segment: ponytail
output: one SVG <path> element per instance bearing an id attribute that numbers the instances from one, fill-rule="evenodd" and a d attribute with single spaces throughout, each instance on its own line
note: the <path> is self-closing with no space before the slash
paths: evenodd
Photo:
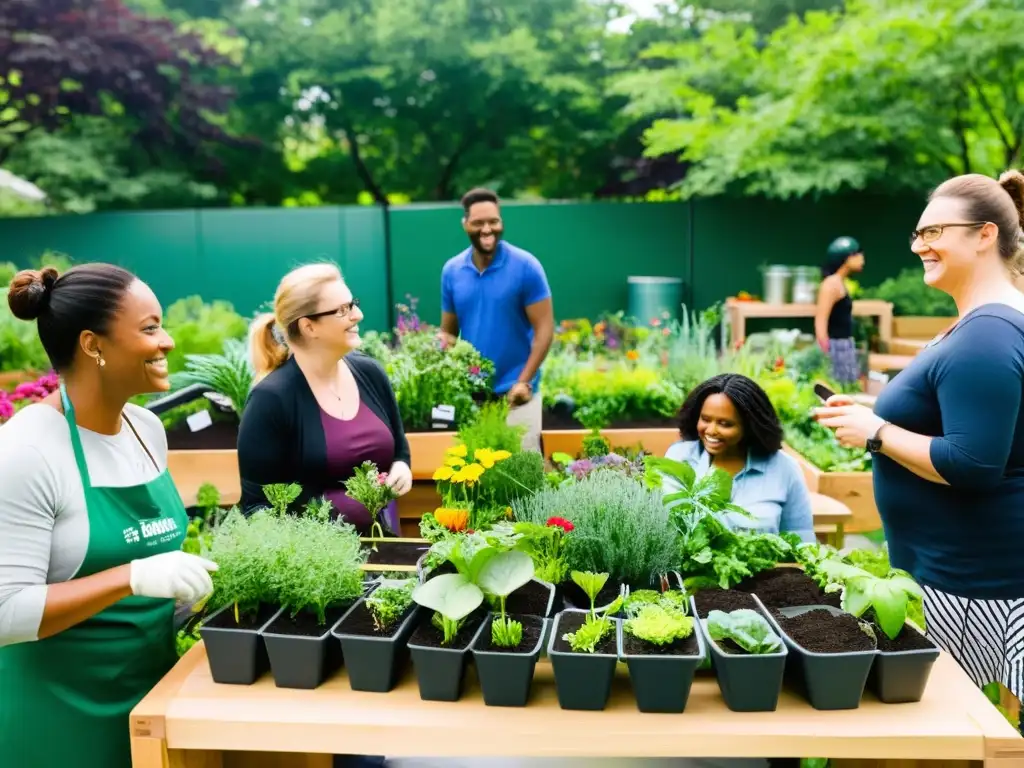
<path id="1" fill-rule="evenodd" d="M 274 314 L 266 313 L 257 317 L 250 327 L 250 350 L 257 383 L 285 363 L 290 356 L 290 352 L 286 344 L 278 338 L 275 332 L 275 327 L 276 320 Z"/>

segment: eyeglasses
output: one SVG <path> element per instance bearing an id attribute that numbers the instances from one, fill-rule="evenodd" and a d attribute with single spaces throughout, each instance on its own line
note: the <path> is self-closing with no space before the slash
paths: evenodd
<path id="1" fill-rule="evenodd" d="M 974 228 L 981 227 L 989 222 L 981 222 L 949 223 L 931 225 L 911 232 L 910 237 L 910 242 L 912 246 L 919 237 L 923 243 L 933 242 L 941 237 L 945 228 L 954 227 L 963 227 Z"/>
<path id="2" fill-rule="evenodd" d="M 340 318 L 344 318 L 348 316 L 353 309 L 359 306 L 360 302 L 359 298 L 353 298 L 351 302 L 346 303 L 335 309 L 306 315 L 304 317 L 311 320 L 329 316 L 336 316 Z"/>

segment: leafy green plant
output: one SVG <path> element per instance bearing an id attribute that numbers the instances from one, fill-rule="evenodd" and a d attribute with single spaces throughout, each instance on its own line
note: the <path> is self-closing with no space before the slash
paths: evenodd
<path id="1" fill-rule="evenodd" d="M 831 581 L 825 591 L 832 591 L 841 584 L 842 592 L 841 608 L 856 617 L 862 617 L 871 609 L 877 626 L 891 639 L 897 638 L 907 621 L 911 600 L 923 598 L 923 591 L 910 575 L 903 571 L 893 569 L 883 578 L 837 559 L 827 559 L 820 564 L 819 571 Z"/>
<path id="2" fill-rule="evenodd" d="M 659 605 L 669 609 L 680 610 L 687 614 L 686 594 L 678 590 L 670 590 L 663 592 L 647 589 L 629 591 L 625 598 L 623 609 L 627 616 L 631 618 L 637 616 L 641 610 L 651 605 Z"/>
<path id="3" fill-rule="evenodd" d="M 773 630 L 768 622 L 760 612 L 750 609 L 739 609 L 727 613 L 719 610 L 710 611 L 707 618 L 708 633 L 714 641 L 731 640 L 750 654 L 767 654 L 777 652 L 782 646 L 782 640 Z"/>
<path id="4" fill-rule="evenodd" d="M 651 492 L 635 479 L 616 472 L 595 472 L 578 481 L 544 489 L 512 505 L 514 516 L 519 521 L 545 525 L 550 518 L 564 518 L 573 524 L 574 529 L 566 544 L 565 561 L 569 569 L 609 574 L 616 581 L 637 586 L 646 586 L 657 581 L 661 575 L 672 570 L 678 560 L 676 534 L 659 494 Z"/>
<path id="5" fill-rule="evenodd" d="M 364 461 L 354 472 L 351 478 L 345 481 L 346 495 L 362 504 L 369 512 L 372 520 L 371 531 L 371 537 L 375 539 L 372 547 L 375 552 L 377 548 L 376 539 L 384 536 L 383 529 L 379 522 L 378 515 L 385 507 L 398 497 L 396 492 L 388 483 L 387 474 L 379 471 L 376 465 L 370 461 Z"/>
<path id="6" fill-rule="evenodd" d="M 288 484 L 268 484 L 262 488 L 264 495 L 270 504 L 275 515 L 280 516 L 286 515 L 290 507 L 302 493 L 302 489 L 301 485 L 294 483 Z"/>
<path id="7" fill-rule="evenodd" d="M 224 342 L 223 351 L 219 354 L 187 355 L 184 364 L 184 370 L 171 375 L 171 386 L 174 391 L 196 384 L 202 384 L 227 399 L 233 409 L 240 419 L 255 381 L 255 376 L 244 341 L 229 339 Z"/>
<path id="8" fill-rule="evenodd" d="M 508 595 L 526 584 L 533 578 L 534 570 L 533 561 L 524 553 L 513 549 L 493 554 L 480 570 L 476 581 L 484 592 L 497 598 L 499 606 L 499 615 L 492 620 L 492 643 L 500 647 L 515 647 L 521 642 L 523 629 L 521 622 L 510 619 L 506 613 L 506 602 Z"/>
<path id="9" fill-rule="evenodd" d="M 462 627 L 466 618 L 481 605 L 484 599 L 483 591 L 462 573 L 440 575 L 416 587 L 412 597 L 417 604 L 434 611 L 431 623 L 443 633 L 442 645 L 450 645 L 455 639 Z"/>
<path id="10" fill-rule="evenodd" d="M 377 587 L 374 591 L 366 600 L 366 605 L 372 616 L 376 630 L 380 632 L 386 632 L 404 615 L 413 602 L 413 593 L 417 583 L 415 579 L 406 579 L 393 582 L 387 582 Z"/>
<path id="11" fill-rule="evenodd" d="M 671 484 L 663 498 L 665 504 L 670 505 L 669 518 L 678 535 L 679 553 L 676 558 L 679 572 L 685 577 L 688 588 L 716 585 L 726 589 L 755 574 L 795 557 L 794 547 L 799 543 L 799 538 L 793 534 L 780 535 L 732 530 L 722 518 L 727 513 L 734 513 L 741 517 L 749 517 L 749 512 L 732 503 L 732 479 L 725 471 L 713 468 L 698 479 L 694 469 L 687 463 L 659 457 L 645 457 L 645 482 L 652 488 L 663 488 L 667 478 Z"/>
<path id="12" fill-rule="evenodd" d="M 669 645 L 676 641 L 689 637 L 693 631 L 693 618 L 686 614 L 685 603 L 673 606 L 664 601 L 643 606 L 635 616 L 626 620 L 623 629 L 629 634 L 648 643 L 659 646 Z"/>
<path id="13" fill-rule="evenodd" d="M 878 299 L 892 303 L 894 314 L 898 316 L 925 316 L 953 318 L 957 316 L 956 304 L 950 296 L 926 284 L 922 278 L 921 270 L 917 267 L 904 269 L 896 277 L 888 278 L 876 288 L 865 289 L 865 297 Z"/>
<path id="14" fill-rule="evenodd" d="M 261 604 L 277 604 L 278 596 L 274 588 L 273 577 L 279 565 L 277 561 L 278 553 L 287 547 L 289 533 L 286 527 L 286 517 L 275 516 L 270 510 L 259 510 L 247 518 L 235 507 L 227 515 L 214 533 L 210 543 L 208 557 L 220 566 L 212 576 L 214 590 L 206 606 L 212 612 L 226 605 L 233 605 L 235 621 L 240 624 L 243 618 L 254 615 Z"/>
<path id="15" fill-rule="evenodd" d="M 505 400 L 484 403 L 475 416 L 459 427 L 457 438 L 467 449 L 468 455 L 473 456 L 477 450 L 504 451 L 514 454 L 521 452 L 521 444 L 526 428 L 518 425 L 508 425 L 507 420 L 510 408 Z"/>
<path id="16" fill-rule="evenodd" d="M 566 633 L 563 638 L 575 652 L 595 653 L 597 647 L 614 627 L 614 623 L 608 618 L 621 610 L 624 600 L 621 595 L 609 605 L 598 611 L 595 606 L 597 596 L 608 580 L 609 574 L 588 572 L 573 571 L 570 578 L 581 588 L 590 600 L 590 609 L 583 625 L 574 632 Z"/>
<path id="17" fill-rule="evenodd" d="M 175 348 L 167 354 L 169 370 L 174 373 L 184 370 L 188 357 L 195 355 L 215 355 L 223 351 L 225 342 L 232 339 L 243 341 L 247 338 L 248 321 L 237 313 L 229 302 L 218 300 L 205 304 L 200 296 L 195 295 L 178 300 L 168 307 L 164 317 L 164 326 L 175 342 Z"/>
<path id="18" fill-rule="evenodd" d="M 484 503 L 496 509 L 503 510 L 511 506 L 517 500 L 528 497 L 543 488 L 545 483 L 543 454 L 533 451 L 513 452 L 511 456 L 484 474 L 481 478 L 477 504 Z"/>
<path id="19" fill-rule="evenodd" d="M 535 566 L 537 578 L 552 584 L 561 584 L 568 575 L 568 567 L 565 557 L 565 550 L 567 542 L 567 534 L 574 530 L 572 523 L 562 518 L 552 517 L 543 525 L 531 522 L 521 522 L 516 524 L 514 529 L 519 538 L 516 547 L 530 556 Z"/>

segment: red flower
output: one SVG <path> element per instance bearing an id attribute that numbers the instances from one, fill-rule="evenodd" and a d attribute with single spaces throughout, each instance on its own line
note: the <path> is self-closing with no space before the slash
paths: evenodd
<path id="1" fill-rule="evenodd" d="M 468 535 L 473 534 L 476 532 L 472 529 L 469 529 L 464 532 Z"/>
<path id="2" fill-rule="evenodd" d="M 559 517 L 552 517 L 547 520 L 546 525 L 550 527 L 561 527 L 565 533 L 571 532 L 574 528 L 574 525 L 567 519 Z"/>

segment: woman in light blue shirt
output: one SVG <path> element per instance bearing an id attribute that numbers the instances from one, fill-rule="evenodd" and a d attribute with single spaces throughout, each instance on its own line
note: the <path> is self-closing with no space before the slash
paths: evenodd
<path id="1" fill-rule="evenodd" d="M 772 533 L 793 532 L 809 543 L 815 541 L 810 497 L 797 462 L 781 450 L 783 433 L 778 417 L 766 393 L 755 381 L 738 374 L 721 374 L 707 380 L 693 390 L 681 408 L 679 424 L 682 440 L 671 445 L 666 454 L 667 458 L 690 464 L 700 477 L 712 466 L 722 469 L 733 477 L 732 501 L 749 512 L 751 517 L 728 512 L 723 521 L 733 528 Z"/>

